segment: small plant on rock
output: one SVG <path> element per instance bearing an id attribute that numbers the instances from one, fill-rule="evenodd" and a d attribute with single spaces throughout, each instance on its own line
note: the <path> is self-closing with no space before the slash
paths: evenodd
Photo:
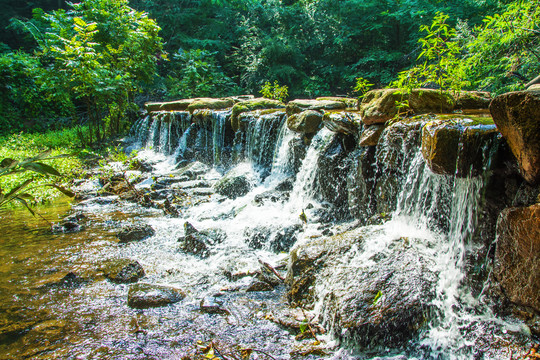
<path id="1" fill-rule="evenodd" d="M 273 99 L 281 101 L 284 101 L 288 96 L 288 88 L 286 85 L 280 86 L 277 80 L 276 80 L 273 85 L 269 82 L 267 81 L 262 87 L 260 91 L 261 94 L 266 98 Z"/>

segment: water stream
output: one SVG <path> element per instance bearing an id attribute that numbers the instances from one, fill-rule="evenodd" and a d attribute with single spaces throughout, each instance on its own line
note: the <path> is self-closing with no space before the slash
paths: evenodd
<path id="1" fill-rule="evenodd" d="M 357 335 L 342 332 L 340 341 L 333 335 L 331 322 L 322 322 L 329 332 L 323 337 L 324 352 L 299 355 L 310 340 L 297 341 L 288 329 L 268 319 L 286 310 L 286 286 L 281 284 L 269 291 L 245 291 L 255 281 L 261 260 L 279 268 L 286 263 L 291 248 L 352 227 L 353 219 L 335 223 L 320 214 L 334 212 L 321 194 L 320 158 L 337 135 L 324 128 L 311 140 L 299 170 L 294 168 L 293 151 L 296 135 L 286 128 L 284 113 L 255 115 L 249 120 L 242 143 L 227 129 L 230 112 L 213 112 L 194 123 L 189 113 L 167 114 L 143 118 L 135 127 L 130 149 L 139 149 L 138 158 L 153 164 L 153 173 L 131 173 L 146 178 L 136 186 L 142 191 L 154 189 L 161 179 L 179 179 L 174 187 L 188 205 L 182 207 L 179 217 L 164 216 L 162 210 L 142 207 L 111 196 L 71 204 L 61 202 L 42 210 L 54 222 L 68 213 L 79 212 L 85 215 L 83 232 L 51 234 L 46 225 L 20 210 L 2 212 L 0 251 L 1 279 L 0 358 L 83 359 L 179 359 L 196 351 L 198 342 L 218 341 L 221 345 L 255 349 L 252 359 L 268 359 L 267 353 L 278 359 L 306 358 L 363 359 L 478 359 L 478 344 L 511 333 L 517 338 L 528 331 L 521 323 L 497 319 L 480 294 L 473 294 L 464 280 L 466 255 L 480 245 L 473 238 L 489 172 L 490 150 L 485 153 L 485 172 L 482 176 L 461 178 L 433 174 L 425 164 L 418 148 L 418 131 L 401 136 L 398 144 L 388 131 L 383 135 L 373 167 L 381 174 L 380 188 L 371 190 L 373 195 L 384 190 L 395 195 L 376 204 L 379 210 L 391 209 L 391 219 L 381 224 L 356 228 L 366 242 L 347 250 L 331 274 L 322 274 L 316 289 L 318 301 L 311 314 L 322 319 L 330 315 L 324 300 L 330 292 L 346 285 L 356 271 L 376 265 L 377 254 L 393 253 L 397 239 L 428 262 L 435 277 L 433 296 L 429 303 L 435 314 L 407 346 L 375 348 L 366 353 L 356 346 Z M 114 284 L 104 279 L 101 266 L 107 259 L 126 258 L 138 261 L 146 271 L 143 282 L 174 286 L 186 292 L 186 298 L 179 303 L 160 308 L 141 310 L 129 308 L 126 301 L 129 285 Z M 209 257 L 200 258 L 179 250 L 178 240 L 183 234 L 186 221 L 199 230 L 222 231 L 225 239 L 209 248 Z M 213 186 L 231 169 L 248 176 L 251 188 L 245 195 L 231 199 L 214 193 Z M 118 244 L 116 234 L 123 225 L 136 223 L 152 225 L 155 235 L 141 242 Z M 197 161 L 205 162 L 207 167 L 192 179 L 180 179 L 179 164 L 188 165 Z M 215 303 L 227 311 L 220 314 L 201 312 L 201 302 Z M 485 351 L 485 358 L 507 359 L 507 352 Z M 77 281 L 66 282 L 65 275 L 75 273 Z M 281 188 L 289 180 L 293 181 L 285 192 Z"/>

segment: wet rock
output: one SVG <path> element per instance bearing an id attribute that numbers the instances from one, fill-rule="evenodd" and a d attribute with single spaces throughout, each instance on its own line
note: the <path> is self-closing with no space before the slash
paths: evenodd
<path id="1" fill-rule="evenodd" d="M 399 94 L 397 89 L 379 89 L 369 91 L 364 97 L 360 106 L 360 111 L 363 123 L 367 125 L 384 123 L 389 120 L 395 117 L 398 111 L 396 103 L 407 99 L 407 95 Z M 408 98 L 409 104 L 409 108 L 400 110 L 403 111 L 409 110 L 416 114 L 435 113 L 447 113 L 452 111 L 454 107 L 454 100 L 449 94 L 441 93 L 437 90 L 429 89 L 414 89 Z"/>
<path id="2" fill-rule="evenodd" d="M 377 165 L 376 179 L 376 183 L 373 196 L 375 200 L 375 209 L 376 213 L 391 213 L 395 208 L 397 198 L 401 189 L 401 185 L 412 164 L 415 157 L 411 155 L 417 153 L 418 149 L 421 145 L 421 130 L 427 121 L 426 118 L 421 117 L 408 120 L 402 120 L 387 127 L 381 136 L 377 147 L 375 156 Z"/>
<path id="3" fill-rule="evenodd" d="M 414 336 L 430 316 L 431 307 L 430 303 L 435 294 L 434 287 L 438 277 L 428 269 L 434 264 L 415 249 L 405 249 L 398 247 L 382 249 L 370 259 L 373 261 L 360 268 L 353 265 L 356 251 L 349 251 L 354 247 L 363 248 L 364 229 L 360 228 L 328 238 L 315 239 L 292 250 L 287 279 L 290 289 L 288 296 L 290 301 L 308 308 L 318 301 L 322 302 L 322 325 L 328 324 L 334 336 L 345 343 L 354 343 L 358 348 L 387 347 L 398 347 Z M 319 293 L 314 292 L 316 286 L 325 290 Z"/>
<path id="4" fill-rule="evenodd" d="M 141 278 L 145 276 L 145 272 L 143 268 L 137 261 L 126 259 L 114 259 L 104 263 L 102 266 L 102 270 L 106 278 L 115 283 L 132 283 L 137 281 Z"/>
<path id="5" fill-rule="evenodd" d="M 275 288 L 273 286 L 267 282 L 263 281 L 253 281 L 248 287 L 245 292 L 252 292 L 267 291 L 271 291 Z"/>
<path id="6" fill-rule="evenodd" d="M 497 222 L 497 241 L 495 274 L 506 294 L 512 302 L 529 307 L 540 313 L 540 203 L 527 207 L 509 208 L 502 211 Z"/>
<path id="7" fill-rule="evenodd" d="M 209 229 L 202 231 L 198 231 L 193 225 L 188 222 L 184 223 L 184 235 L 177 240 L 180 244 L 179 250 L 203 258 L 207 257 L 210 253 L 209 247 L 215 245 L 224 241 L 227 237 L 226 232 L 220 229 Z"/>
<path id="8" fill-rule="evenodd" d="M 494 124 L 477 124 L 461 119 L 450 119 L 446 120 L 434 120 L 425 125 L 422 131 L 422 154 L 427 164 L 434 173 L 441 174 L 455 175 L 459 177 L 475 176 L 484 171 L 484 165 L 488 154 L 486 150 L 498 140 L 499 134 Z"/>
<path id="9" fill-rule="evenodd" d="M 40 289 L 59 288 L 74 288 L 79 287 L 89 282 L 89 279 L 84 278 L 77 274 L 73 272 L 68 272 L 67 274 L 63 273 L 57 273 L 51 276 L 45 278 L 41 281 L 36 284 L 36 288 Z"/>
<path id="10" fill-rule="evenodd" d="M 297 242 L 299 232 L 303 231 L 303 226 L 300 224 L 294 224 L 296 225 L 287 226 L 277 231 L 273 238 L 271 240 L 269 246 L 270 250 L 277 253 L 281 252 L 285 252 L 289 251 L 292 246 Z"/>
<path id="11" fill-rule="evenodd" d="M 326 112 L 323 117 L 323 122 L 325 127 L 334 132 L 357 137 L 361 128 L 362 124 L 360 116 L 358 113 L 344 112 Z"/>
<path id="12" fill-rule="evenodd" d="M 535 184 L 540 183 L 540 89 L 532 90 L 513 92 L 500 95 L 494 98 L 490 106 L 490 111 L 496 124 L 498 129 L 509 144 L 511 150 L 518 162 L 521 174 L 528 183 Z"/>
<path id="13" fill-rule="evenodd" d="M 298 99 L 289 102 L 286 107 L 287 115 L 291 116 L 292 115 L 300 113 L 307 110 L 313 110 L 318 112 L 322 112 L 324 110 L 335 110 L 344 109 L 347 107 L 347 103 L 343 101 L 327 100 Z"/>
<path id="14" fill-rule="evenodd" d="M 215 297 L 206 297 L 200 301 L 199 308 L 202 313 L 212 314 L 229 315 L 230 315 L 230 311 L 223 307 L 223 303 L 222 301 L 218 301 Z"/>
<path id="15" fill-rule="evenodd" d="M 373 146 L 377 145 L 380 137 L 385 127 L 383 124 L 375 124 L 369 125 L 364 126 L 363 130 L 360 137 L 359 144 L 361 146 Z"/>
<path id="16" fill-rule="evenodd" d="M 317 167 L 324 170 L 318 171 L 316 175 L 320 195 L 323 200 L 335 206 L 336 212 L 334 219 L 339 219 L 348 216 L 348 212 L 347 199 L 348 195 L 347 184 L 347 178 L 350 168 L 350 162 L 348 159 L 349 151 L 354 148 L 355 139 L 351 136 L 346 136 L 342 134 L 336 134 L 331 142 L 328 143 L 322 151 L 317 161 Z"/>
<path id="17" fill-rule="evenodd" d="M 231 122 L 233 131 L 236 132 L 239 130 L 243 130 L 245 124 L 239 120 L 239 115 L 243 113 L 255 110 L 266 109 L 278 109 L 286 107 L 281 101 L 264 98 L 256 98 L 245 101 L 242 101 L 234 105 L 232 109 L 232 113 Z"/>
<path id="18" fill-rule="evenodd" d="M 118 243 L 128 243 L 132 242 L 141 241 L 147 238 L 155 235 L 155 230 L 151 226 L 147 224 L 141 225 L 130 225 L 126 226 L 116 235 L 120 241 Z"/>
<path id="19" fill-rule="evenodd" d="M 199 161 L 195 161 L 183 167 L 171 174 L 173 176 L 183 180 L 184 181 L 197 180 L 201 176 L 208 172 L 211 168 L 209 166 Z"/>
<path id="20" fill-rule="evenodd" d="M 138 283 L 130 286 L 128 293 L 128 306 L 132 308 L 142 309 L 160 307 L 175 303 L 183 300 L 186 296 L 182 290 L 169 286 L 144 283 Z"/>
<path id="21" fill-rule="evenodd" d="M 270 190 L 263 193 L 256 195 L 254 199 L 254 203 L 260 205 L 262 205 L 267 202 L 283 202 L 289 199 L 289 193 L 285 191 L 280 191 Z"/>
<path id="22" fill-rule="evenodd" d="M 316 133 L 320 129 L 322 122 L 323 114 L 317 111 L 313 110 L 307 110 L 297 114 L 291 115 L 287 118 L 287 125 L 289 129 L 297 133 L 312 134 Z"/>
<path id="23" fill-rule="evenodd" d="M 214 189 L 217 193 L 221 195 L 226 196 L 232 199 L 246 195 L 252 189 L 252 185 L 254 181 L 253 176 L 249 168 L 244 166 L 238 166 L 228 172 L 214 185 Z"/>
<path id="24" fill-rule="evenodd" d="M 75 222 L 67 221 L 62 221 L 61 223 L 52 225 L 51 230 L 54 233 L 73 233 L 82 231 L 84 228 L 83 226 Z"/>
<path id="25" fill-rule="evenodd" d="M 269 243 L 270 238 L 272 231 L 271 227 L 259 226 L 254 227 L 245 227 L 244 232 L 245 241 L 249 247 L 256 249 L 262 249 L 265 245 Z"/>

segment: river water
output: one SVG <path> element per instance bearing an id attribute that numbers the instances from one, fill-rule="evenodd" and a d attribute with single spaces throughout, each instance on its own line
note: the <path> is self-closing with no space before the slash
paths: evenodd
<path id="1" fill-rule="evenodd" d="M 282 283 L 269 291 L 246 291 L 261 270 L 260 260 L 270 264 L 284 274 L 290 248 L 358 226 L 355 218 L 338 215 L 339 195 L 348 189 L 339 189 L 339 184 L 351 184 L 351 179 L 337 182 L 337 195 L 324 188 L 320 167 L 324 154 L 332 154 L 339 144 L 334 133 L 324 128 L 311 140 L 299 165 L 295 167 L 293 147 L 295 135 L 286 128 L 283 113 L 253 114 L 242 140 L 231 139 L 223 127 L 231 112 L 212 112 L 207 126 L 191 124 L 186 113 L 176 114 L 176 122 L 147 117 L 138 123 L 129 150 L 138 149 L 138 158 L 153 165 L 152 173 L 127 172 L 132 176 L 144 178 L 137 186 L 140 191 L 150 190 L 163 179 L 178 179 L 178 163 L 206 162 L 208 167 L 195 178 L 201 185 L 196 187 L 191 180 L 174 182 L 185 198 L 178 217 L 165 216 L 160 209 L 142 207 L 113 196 L 100 197 L 77 203 L 60 201 L 38 209 L 49 221 L 57 222 L 68 214 L 81 213 L 86 217 L 78 222 L 85 228 L 75 233 L 52 233 L 46 223 L 19 209 L 1 211 L 0 238 L 0 359 L 181 359 L 196 353 L 207 354 L 208 344 L 214 342 L 217 358 L 240 358 L 242 349 L 251 349 L 251 359 L 331 358 L 336 359 L 508 359 L 511 352 L 524 350 L 529 340 L 528 328 L 517 320 L 496 318 L 482 295 L 463 285 L 465 257 L 476 246 L 470 238 L 477 223 L 486 177 L 457 179 L 435 175 L 424 165 L 420 151 L 410 151 L 411 142 L 405 140 L 396 148 L 409 159 L 395 164 L 384 159 L 397 156 L 389 143 L 396 140 L 389 135 L 382 138 L 374 166 L 381 173 L 394 174 L 396 187 L 391 219 L 383 224 L 365 226 L 362 231 L 371 241 L 362 249 L 353 249 L 344 255 L 341 268 L 348 273 L 372 265 L 374 255 L 388 250 L 397 238 L 410 240 L 419 253 L 434 260 L 433 272 L 437 275 L 432 304 L 437 315 L 407 344 L 394 347 L 390 344 L 365 351 L 355 346 L 355 338 L 343 334 L 340 342 L 327 324 L 327 333 L 314 340 L 296 340 L 295 335 L 304 318 L 324 318 L 326 293 L 340 286 L 338 273 L 322 275 L 316 289 L 319 303 L 307 310 L 289 309 L 285 295 L 288 288 Z M 141 282 L 168 285 L 182 289 L 188 295 L 181 302 L 163 307 L 143 310 L 129 308 L 127 304 L 128 285 L 112 283 L 104 278 L 102 265 L 108 260 L 119 258 L 137 260 L 147 273 Z M 178 240 L 183 234 L 186 221 L 199 230 L 220 229 L 227 234 L 224 241 L 211 247 L 209 257 L 201 258 L 179 250 Z M 213 193 L 213 186 L 232 168 L 248 178 L 252 188 L 244 195 L 233 199 Z M 119 244 L 116 235 L 121 227 L 131 224 L 149 224 L 157 233 L 142 242 Z M 287 180 L 292 181 L 286 197 L 267 197 Z M 205 311 L 202 304 L 213 304 L 223 311 L 214 313 Z M 93 180 L 80 186 L 99 188 Z M 110 164 L 111 169 L 121 169 L 121 164 Z M 352 162 L 351 155 L 342 164 Z M 283 326 L 288 321 L 296 326 Z"/>

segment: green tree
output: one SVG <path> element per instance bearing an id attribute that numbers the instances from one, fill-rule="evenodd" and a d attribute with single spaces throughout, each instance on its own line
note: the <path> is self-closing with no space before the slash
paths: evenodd
<path id="1" fill-rule="evenodd" d="M 63 86 L 65 91 L 72 92 L 75 98 L 84 104 L 90 127 L 89 141 L 101 140 L 105 134 L 116 134 L 122 129 L 122 121 L 130 107 L 134 93 L 140 90 L 143 84 L 152 80 L 156 70 L 156 61 L 161 55 L 162 41 L 158 34 L 160 27 L 143 12 L 136 11 L 129 7 L 127 0 L 85 0 L 79 3 L 70 3 L 70 11 L 59 10 L 48 13 L 38 9 L 34 10 L 34 22 L 27 25 L 30 30 L 35 23 L 45 31 L 41 33 L 33 34 L 40 48 L 39 54 L 43 63 L 48 64 L 49 76 L 50 81 Z"/>

